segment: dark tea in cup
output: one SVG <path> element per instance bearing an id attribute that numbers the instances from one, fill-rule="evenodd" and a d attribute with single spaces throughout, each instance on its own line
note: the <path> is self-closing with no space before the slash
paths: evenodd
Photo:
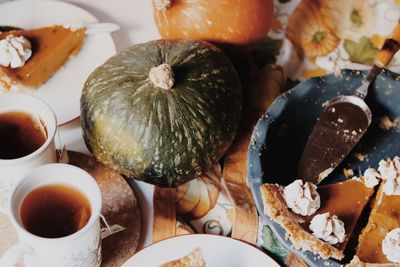
<path id="1" fill-rule="evenodd" d="M 87 171 L 71 165 L 59 163 L 52 163 L 33 168 L 17 182 L 10 193 L 7 209 L 8 216 L 13 227 L 17 232 L 19 243 L 5 252 L 0 259 L 0 267 L 2 262 L 12 263 L 24 260 L 24 266 L 34 267 L 41 266 L 72 266 L 76 265 L 88 267 L 100 267 L 101 257 L 101 229 L 100 220 L 102 204 L 102 196 L 100 188 L 97 182 Z"/>
<path id="2" fill-rule="evenodd" d="M 91 215 L 91 207 L 89 201 L 85 195 L 78 190 L 70 186 L 62 184 L 52 184 L 33 189 L 22 201 L 20 212 L 20 217 L 24 228 L 29 232 L 37 236 L 48 238 L 58 238 L 70 235 L 82 229 L 87 223 Z"/>
<path id="3" fill-rule="evenodd" d="M 4 159 L 4 160 L 21 158 L 32 153 L 38 149 L 46 142 L 48 134 L 45 124 L 40 119 L 33 115 L 22 111 L 11 111 L 0 113 L 0 159 Z"/>

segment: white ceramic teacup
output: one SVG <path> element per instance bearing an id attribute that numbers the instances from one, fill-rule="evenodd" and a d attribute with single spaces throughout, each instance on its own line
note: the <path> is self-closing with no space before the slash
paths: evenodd
<path id="1" fill-rule="evenodd" d="M 55 267 L 100 267 L 101 259 L 100 216 L 102 204 L 102 198 L 100 188 L 92 176 L 82 169 L 66 164 L 56 163 L 41 166 L 35 169 L 26 176 L 20 182 L 14 189 L 11 196 L 8 207 L 9 216 L 12 224 L 16 230 L 20 241 L 20 244 L 15 245 L 6 252 L 0 260 L 0 266 L 5 267 L 14 267 L 18 261 L 24 259 L 24 263 L 26 267 L 50 266 Z M 37 188 L 47 185 L 53 185 L 55 184 L 63 184 L 74 188 L 81 192 L 89 201 L 91 208 L 91 214 L 88 221 L 84 227 L 72 234 L 64 237 L 56 238 L 45 238 L 37 236 L 27 231 L 23 226 L 20 214 L 21 205 L 28 193 Z"/>
<path id="2" fill-rule="evenodd" d="M 5 211 L 6 204 L 11 190 L 16 183 L 33 168 L 49 163 L 53 163 L 57 162 L 56 150 L 54 140 L 54 138 L 57 128 L 56 118 L 54 113 L 50 107 L 43 101 L 36 97 L 20 93 L 8 93 L 0 95 L 0 113 L 15 111 L 22 111 L 39 117 L 41 121 L 45 124 L 47 131 L 47 139 L 41 147 L 32 153 L 23 157 L 15 159 L 0 159 L 0 211 Z"/>

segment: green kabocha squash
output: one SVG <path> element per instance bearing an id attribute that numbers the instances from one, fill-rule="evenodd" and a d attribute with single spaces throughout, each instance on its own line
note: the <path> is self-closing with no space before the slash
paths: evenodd
<path id="1" fill-rule="evenodd" d="M 178 40 L 174 41 L 158 40 L 133 46 L 112 57 L 90 75 L 85 83 L 81 99 L 81 115 L 84 139 L 88 148 L 100 162 L 124 175 L 163 187 L 175 187 L 192 179 L 211 168 L 223 155 L 233 140 L 240 118 L 242 97 L 239 79 L 233 66 L 223 52 L 210 43 L 191 40 Z"/>

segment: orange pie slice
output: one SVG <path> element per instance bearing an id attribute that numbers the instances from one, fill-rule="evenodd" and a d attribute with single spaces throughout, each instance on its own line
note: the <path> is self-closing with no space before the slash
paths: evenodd
<path id="1" fill-rule="evenodd" d="M 344 252 L 349 238 L 354 229 L 361 214 L 366 204 L 374 193 L 374 189 L 366 186 L 362 180 L 356 179 L 350 179 L 343 182 L 329 185 L 319 186 L 317 190 L 321 199 L 321 205 L 317 212 L 311 216 L 303 217 L 292 212 L 287 205 L 279 185 L 271 184 L 265 184 L 261 186 L 261 190 L 263 198 L 265 214 L 273 221 L 279 224 L 285 229 L 294 248 L 306 251 L 310 251 L 324 259 L 332 258 L 340 260 L 344 257 Z M 337 216 L 340 220 L 344 222 L 346 236 L 344 242 L 340 243 L 336 245 L 332 245 L 318 238 L 312 234 L 308 227 L 311 220 L 315 215 L 327 212 Z"/>
<path id="2" fill-rule="evenodd" d="M 202 252 L 200 249 L 201 248 L 197 248 L 195 249 L 185 256 L 181 258 L 164 264 L 159 267 L 206 267 L 205 263 L 203 259 Z"/>
<path id="3" fill-rule="evenodd" d="M 385 181 L 383 181 L 380 186 L 370 214 L 368 222 L 366 226 L 359 237 L 359 242 L 356 253 L 357 257 L 361 262 L 372 263 L 388 263 L 382 266 L 400 266 L 400 264 L 394 264 L 390 262 L 382 252 L 382 242 L 387 234 L 394 229 L 400 227 L 400 195 L 388 195 L 384 192 L 383 187 L 385 185 Z M 379 266 L 381 265 L 360 265 L 363 266 Z"/>
<path id="4" fill-rule="evenodd" d="M 345 266 L 348 267 L 398 267 L 400 266 L 399 264 L 391 263 L 369 263 L 361 261 L 357 256 L 354 256 L 354 257 L 350 263 Z"/>
<path id="5" fill-rule="evenodd" d="M 22 36 L 26 38 L 31 42 L 32 48 L 32 55 L 22 67 L 14 68 L 0 66 L 0 80 L 7 89 L 13 84 L 19 85 L 23 87 L 36 88 L 47 81 L 68 59 L 72 55 L 76 54 L 80 49 L 84 41 L 85 35 L 85 31 L 83 27 L 75 30 L 58 25 L 29 30 L 18 30 L 0 33 L 0 41 L 9 35 L 18 36 Z"/>

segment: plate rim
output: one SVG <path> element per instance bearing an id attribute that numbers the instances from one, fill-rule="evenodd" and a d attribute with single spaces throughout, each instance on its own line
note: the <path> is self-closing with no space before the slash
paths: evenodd
<path id="1" fill-rule="evenodd" d="M 34 4 L 35 5 L 56 5 L 59 10 L 65 7 L 72 8 L 78 10 L 86 17 L 91 20 L 95 22 L 100 22 L 100 20 L 93 14 L 83 7 L 70 2 L 55 0 L 9 0 L 0 4 L 0 8 L 7 6 L 11 6 L 10 9 L 14 5 L 25 4 L 30 5 Z M 59 119 L 56 113 L 57 121 L 57 126 L 59 127 L 70 124 L 72 122 L 80 118 L 80 112 L 77 114 L 72 114 L 63 120 Z M 109 43 L 112 47 L 113 53 L 111 56 L 115 55 L 118 52 L 115 41 L 111 34 L 112 33 L 105 33 L 103 37 L 109 39 Z M 23 90 L 21 93 L 32 95 L 40 98 L 44 101 L 49 102 L 49 101 L 43 99 L 37 91 L 32 92 Z M 11 22 L 9 26 L 17 26 L 19 25 Z M 7 93 L 0 90 L 0 95 Z M 36 91 L 41 88 L 37 88 Z"/>
<path id="2" fill-rule="evenodd" d="M 124 263 L 121 267 L 132 267 L 130 261 L 137 257 L 150 249 L 155 246 L 159 246 L 166 242 L 170 242 L 170 240 L 175 239 L 181 239 L 188 240 L 208 238 L 209 239 L 218 239 L 227 240 L 227 242 L 232 242 L 249 247 L 254 250 L 259 254 L 268 259 L 277 266 L 280 266 L 273 257 L 256 246 L 254 246 L 242 240 L 229 237 L 220 235 L 209 234 L 205 234 L 190 234 L 180 235 L 169 237 L 165 239 L 154 242 L 143 248 L 139 250 L 131 257 L 126 261 Z"/>

